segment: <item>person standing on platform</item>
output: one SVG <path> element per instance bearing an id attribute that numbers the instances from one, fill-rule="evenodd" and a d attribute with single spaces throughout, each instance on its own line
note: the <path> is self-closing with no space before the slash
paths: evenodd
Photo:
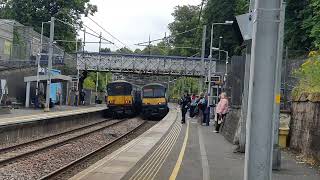
<path id="1" fill-rule="evenodd" d="M 85 105 L 85 97 L 86 93 L 85 93 L 84 89 L 82 89 L 80 95 L 80 99 L 81 105 Z"/>
<path id="2" fill-rule="evenodd" d="M 200 95 L 198 96 L 200 96 L 197 104 L 199 113 L 199 124 L 201 125 L 204 120 L 203 119 L 204 115 L 203 117 L 203 109 L 204 97 L 204 93 L 200 93 Z"/>
<path id="3" fill-rule="evenodd" d="M 194 117 L 196 104 L 195 101 L 196 103 L 196 97 L 194 93 L 191 97 L 191 103 L 189 111 L 189 115 L 190 117 Z"/>
<path id="4" fill-rule="evenodd" d="M 209 94 L 206 94 L 204 99 L 204 103 L 203 107 L 204 105 L 203 114 L 204 118 L 202 119 L 204 119 L 203 123 L 205 123 L 207 127 L 208 125 L 209 127 L 210 117 L 210 113 L 209 98 Z"/>
<path id="5" fill-rule="evenodd" d="M 218 133 L 219 133 L 219 131 L 220 127 L 223 122 L 225 118 L 227 113 L 228 113 L 228 109 L 229 103 L 225 92 L 222 92 L 220 95 L 220 100 L 216 107 L 217 119 L 215 126 L 215 131 L 213 132 Z"/>
<path id="6" fill-rule="evenodd" d="M 191 98 L 190 97 L 187 93 L 186 91 L 181 99 L 181 106 L 182 118 L 181 123 L 184 124 L 185 122 L 185 118 L 186 114 L 191 102 Z"/>

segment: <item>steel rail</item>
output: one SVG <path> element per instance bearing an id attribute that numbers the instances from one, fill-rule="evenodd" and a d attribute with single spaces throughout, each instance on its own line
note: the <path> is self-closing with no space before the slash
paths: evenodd
<path id="1" fill-rule="evenodd" d="M 143 123 L 136 127 L 132 130 L 126 133 L 112 141 L 97 149 L 83 156 L 76 160 L 75 160 L 64 166 L 55 171 L 40 178 L 40 180 L 44 180 L 49 179 L 61 173 L 67 169 L 88 158 L 96 153 L 97 153 L 102 150 L 110 146 L 111 146 L 126 136 L 138 129 L 148 121 L 144 121 Z"/>
<path id="2" fill-rule="evenodd" d="M 22 146 L 31 145 L 29 144 L 35 143 L 41 141 L 47 140 L 51 138 L 54 138 L 58 136 L 64 135 L 70 133 L 71 133 L 87 128 L 92 127 L 96 125 L 104 123 L 111 120 L 112 119 L 105 119 L 105 120 L 97 122 L 87 125 L 76 128 L 68 131 L 62 132 L 55 134 L 44 137 L 37 139 L 26 142 L 25 142 L 11 146 L 2 148 L 0 150 L 0 157 L 3 152 L 4 151 L 8 151 L 12 149 L 18 148 Z"/>
<path id="3" fill-rule="evenodd" d="M 91 134 L 95 132 L 99 131 L 103 129 L 108 128 L 125 121 L 129 120 L 130 119 L 126 119 L 124 120 L 120 120 L 112 124 L 110 124 L 106 126 L 81 134 L 68 139 L 61 141 L 45 146 L 44 146 L 40 148 L 23 153 L 19 154 L 15 156 L 10 157 L 6 159 L 0 160 L 0 167 L 6 165 L 6 163 L 8 163 L 24 157 L 38 152 L 43 151 L 50 148 L 55 147 L 62 144 L 78 139 L 89 134 Z"/>

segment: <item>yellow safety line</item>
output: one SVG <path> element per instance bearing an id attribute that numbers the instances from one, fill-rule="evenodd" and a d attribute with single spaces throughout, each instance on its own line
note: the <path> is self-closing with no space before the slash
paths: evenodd
<path id="1" fill-rule="evenodd" d="M 144 170 L 149 167 L 150 164 L 152 164 L 152 162 L 163 150 L 162 146 L 163 147 L 166 147 L 168 143 L 172 138 L 174 133 L 178 127 L 177 123 L 176 125 L 175 123 L 174 126 L 169 133 L 165 139 L 161 143 L 153 153 L 149 157 L 143 164 L 133 175 L 130 179 L 134 179 L 133 180 L 142 175 L 140 174 L 145 172 L 144 171 Z"/>
<path id="2" fill-rule="evenodd" d="M 169 145 L 173 138 L 173 133 L 171 133 L 171 135 L 166 139 L 166 143 L 162 144 L 162 146 L 159 146 L 159 148 L 157 150 L 148 160 L 140 170 L 139 174 L 136 175 L 135 179 L 139 178 L 138 179 L 144 178 L 147 172 L 148 173 L 151 166 L 152 168 L 152 166 L 158 158 L 158 157 L 162 155 L 165 149 L 165 147 L 167 147 Z"/>
<path id="3" fill-rule="evenodd" d="M 174 142 L 173 142 L 171 147 L 170 148 L 170 149 L 164 158 L 163 158 L 161 163 L 159 165 L 158 163 L 157 169 L 155 169 L 156 171 L 153 175 L 151 179 L 154 179 L 156 175 L 157 175 L 160 170 L 160 169 L 163 165 L 165 162 L 165 161 L 169 155 L 173 148 L 176 143 L 176 142 L 178 139 L 181 129 L 180 127 L 179 132 L 175 138 Z"/>
<path id="4" fill-rule="evenodd" d="M 153 163 L 152 166 L 149 167 L 146 172 L 147 172 L 144 176 L 143 180 L 146 179 L 154 179 L 149 177 L 149 176 L 156 176 L 155 172 L 157 172 L 157 170 L 161 168 L 161 166 L 159 167 L 166 158 L 170 152 L 170 151 L 174 145 L 177 138 L 180 132 L 181 128 L 180 126 L 179 129 L 176 130 L 172 137 L 170 142 L 169 143 L 165 148 L 164 146 L 162 152 Z"/>
<path id="5" fill-rule="evenodd" d="M 189 124 L 191 123 L 187 123 L 187 128 L 186 133 L 184 139 L 184 140 L 179 156 L 174 168 L 170 177 L 169 180 L 175 180 L 179 172 L 181 166 L 185 151 L 188 139 L 189 129 Z"/>

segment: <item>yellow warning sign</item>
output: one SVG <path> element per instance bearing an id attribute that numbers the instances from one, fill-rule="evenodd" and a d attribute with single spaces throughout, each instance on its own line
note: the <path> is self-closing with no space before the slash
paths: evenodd
<path id="1" fill-rule="evenodd" d="M 275 98 L 275 100 L 276 104 L 280 104 L 281 99 L 281 95 L 279 94 L 277 94 Z"/>

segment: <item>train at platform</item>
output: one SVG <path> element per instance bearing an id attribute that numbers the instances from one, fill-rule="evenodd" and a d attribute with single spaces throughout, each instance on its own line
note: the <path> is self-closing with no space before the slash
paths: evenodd
<path id="1" fill-rule="evenodd" d="M 118 80 L 107 84 L 106 91 L 106 102 L 108 109 L 108 114 L 111 114 L 113 117 L 118 116 L 132 116 L 137 115 L 141 113 L 142 117 L 149 120 L 155 120 L 162 119 L 169 111 L 167 98 L 166 97 L 166 87 L 161 84 L 155 83 L 148 84 L 142 87 L 142 88 L 129 82 L 122 80 Z"/>
<path id="2" fill-rule="evenodd" d="M 139 114 L 141 111 L 141 104 L 142 106 L 141 97 L 141 88 L 138 86 L 126 81 L 120 80 L 119 80 L 107 84 L 106 91 L 106 101 L 108 109 L 109 114 L 113 116 L 120 116 L 124 115 L 129 116 L 133 116 Z"/>
<path id="3" fill-rule="evenodd" d="M 161 84 L 155 83 L 151 83 L 153 84 L 148 84 L 142 87 L 142 115 L 144 118 L 151 119 L 149 118 L 156 119 L 161 119 L 169 112 L 168 103 L 166 96 L 166 87 Z"/>

